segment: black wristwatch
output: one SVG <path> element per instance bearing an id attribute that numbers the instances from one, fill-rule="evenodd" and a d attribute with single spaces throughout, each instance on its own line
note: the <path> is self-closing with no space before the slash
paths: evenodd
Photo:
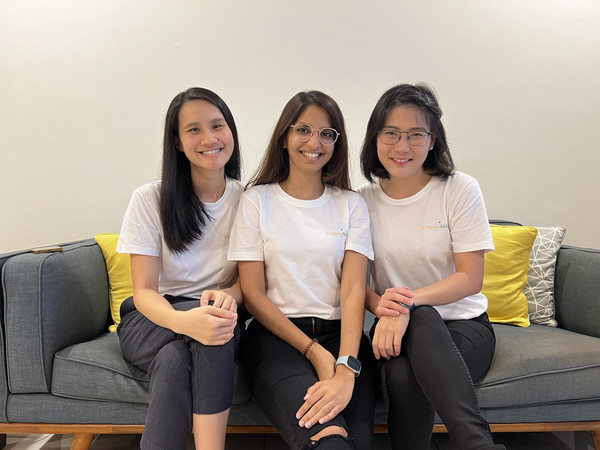
<path id="1" fill-rule="evenodd" d="M 361 370 L 362 365 L 359 360 L 352 356 L 340 356 L 336 362 L 336 367 L 341 364 L 347 367 L 356 374 L 354 375 L 359 377 Z"/>

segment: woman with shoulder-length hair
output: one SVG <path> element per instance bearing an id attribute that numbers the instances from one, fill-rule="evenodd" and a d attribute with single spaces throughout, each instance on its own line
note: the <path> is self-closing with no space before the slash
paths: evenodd
<path id="1" fill-rule="evenodd" d="M 229 108 L 217 94 L 205 88 L 190 88 L 173 98 L 167 113 L 164 133 L 162 180 L 143 185 L 134 192 L 123 221 L 117 251 L 130 254 L 133 288 L 133 296 L 123 302 L 120 309 L 121 321 L 117 329 L 124 358 L 150 374 L 150 403 L 141 442 L 142 449 L 185 449 L 192 429 L 196 448 L 224 448 L 226 425 L 233 394 L 234 367 L 238 341 L 237 306 L 242 300 L 235 263 L 227 262 L 226 255 L 230 231 L 243 187 L 240 181 L 240 151 L 235 123 Z"/>
<path id="2" fill-rule="evenodd" d="M 241 285 L 247 308 L 254 317 L 241 343 L 241 359 L 249 381 L 252 395 L 291 448 L 351 448 L 370 449 L 373 434 L 374 404 L 373 358 L 363 328 L 367 259 L 372 257 L 368 212 L 363 199 L 351 190 L 348 173 L 348 146 L 342 113 L 334 100 L 323 92 L 312 91 L 298 93 L 286 105 L 278 121 L 258 171 L 243 194 L 232 232 L 228 258 L 238 261 Z"/>
<path id="3" fill-rule="evenodd" d="M 480 413 L 473 383 L 487 372 L 495 352 L 495 336 L 486 312 L 488 299 L 481 293 L 484 269 L 484 253 L 495 249 L 479 184 L 474 178 L 455 170 L 441 119 L 442 113 L 432 89 L 425 85 L 402 84 L 389 89 L 379 100 L 371 115 L 361 153 L 362 171 L 369 182 L 359 189 L 369 207 L 375 258 L 370 268 L 375 288 L 367 287 L 365 304 L 379 318 L 372 330 L 372 344 L 375 357 L 384 361 L 385 381 L 389 399 L 388 430 L 393 449 L 429 450 L 436 410 L 459 449 L 492 449 L 505 447 L 493 443 L 488 423 Z"/>

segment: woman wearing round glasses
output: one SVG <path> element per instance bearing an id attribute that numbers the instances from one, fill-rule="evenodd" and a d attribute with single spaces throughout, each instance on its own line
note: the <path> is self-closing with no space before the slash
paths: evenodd
<path id="1" fill-rule="evenodd" d="M 238 261 L 241 285 L 247 308 L 255 316 L 241 342 L 241 355 L 254 398 L 292 449 L 311 448 L 317 440 L 319 448 L 371 448 L 373 430 L 374 402 L 373 355 L 363 329 L 367 260 L 372 254 L 368 209 L 361 196 L 351 191 L 348 173 L 348 146 L 342 113 L 333 99 L 318 91 L 297 93 L 286 105 L 279 119 L 257 173 L 249 184 L 253 186 L 242 195 L 230 242 L 229 259 Z"/>
<path id="2" fill-rule="evenodd" d="M 388 430 L 393 449 L 429 449 L 435 410 L 442 419 L 458 448 L 471 449 L 505 448 L 493 444 L 488 423 L 480 414 L 472 380 L 477 380 L 489 369 L 495 349 L 495 336 L 486 313 L 487 300 L 481 292 L 484 268 L 484 253 L 493 250 L 494 246 L 482 195 L 477 180 L 463 173 L 455 171 L 441 120 L 442 111 L 432 90 L 428 86 L 404 84 L 391 88 L 380 98 L 371 115 L 361 153 L 362 171 L 369 182 L 359 189 L 369 206 L 375 257 L 371 269 L 374 288 L 367 288 L 366 307 L 379 318 L 372 332 L 373 351 L 377 359 L 383 358 L 389 402 Z"/>

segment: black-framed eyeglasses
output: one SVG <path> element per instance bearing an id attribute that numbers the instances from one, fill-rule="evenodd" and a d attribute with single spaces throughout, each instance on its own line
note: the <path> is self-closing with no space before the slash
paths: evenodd
<path id="1" fill-rule="evenodd" d="M 395 129 L 385 128 L 378 132 L 380 139 L 382 143 L 388 145 L 392 145 L 397 144 L 400 140 L 403 133 L 407 135 L 407 140 L 410 145 L 419 146 L 425 145 L 432 134 L 431 132 L 423 131 L 400 131 Z"/>
<path id="2" fill-rule="evenodd" d="M 317 131 L 319 140 L 323 145 L 333 145 L 337 140 L 340 134 L 338 131 L 333 128 L 323 128 L 316 130 L 309 124 L 299 122 L 290 126 L 290 127 L 294 129 L 294 134 L 297 139 L 302 142 L 308 141 L 312 136 L 315 131 Z"/>

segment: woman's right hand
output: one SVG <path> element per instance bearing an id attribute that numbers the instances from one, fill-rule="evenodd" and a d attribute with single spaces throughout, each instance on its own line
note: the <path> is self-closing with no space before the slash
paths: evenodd
<path id="1" fill-rule="evenodd" d="M 212 346 L 223 345 L 232 339 L 237 322 L 237 313 L 224 309 L 212 306 L 201 306 L 189 310 L 177 312 L 177 332 L 188 336 L 202 344 Z"/>
<path id="2" fill-rule="evenodd" d="M 329 351 L 316 342 L 310 349 L 308 354 L 309 360 L 315 369 L 319 380 L 322 381 L 332 378 L 335 374 L 335 367 L 336 359 Z"/>
<path id="3" fill-rule="evenodd" d="M 351 374 L 351 382 L 343 378 L 349 374 L 343 369 L 336 375 L 336 359 L 329 351 L 316 342 L 310 349 L 307 356 L 317 373 L 319 380 L 310 387 L 303 399 L 304 403 L 296 414 L 300 426 L 310 428 L 317 423 L 324 423 L 330 420 L 346 407 L 351 398 L 354 385 L 354 374 Z"/>
<path id="4" fill-rule="evenodd" d="M 397 316 L 401 314 L 409 314 L 409 308 L 413 303 L 414 294 L 408 287 L 394 287 L 392 288 L 388 288 L 378 300 L 376 308 L 374 312 L 377 317 L 380 318 L 384 316 Z"/>
<path id="5" fill-rule="evenodd" d="M 410 314 L 402 314 L 396 317 L 388 316 L 381 317 L 375 328 L 375 332 L 373 336 L 372 344 L 374 355 L 377 359 L 383 358 L 387 359 L 398 356 L 400 353 L 402 339 L 410 320 Z"/>
<path id="6" fill-rule="evenodd" d="M 205 290 L 202 294 L 200 301 L 201 306 L 207 306 L 211 305 L 217 308 L 224 309 L 229 311 L 233 313 L 237 312 L 237 305 L 236 301 L 232 296 L 221 290 Z"/>

